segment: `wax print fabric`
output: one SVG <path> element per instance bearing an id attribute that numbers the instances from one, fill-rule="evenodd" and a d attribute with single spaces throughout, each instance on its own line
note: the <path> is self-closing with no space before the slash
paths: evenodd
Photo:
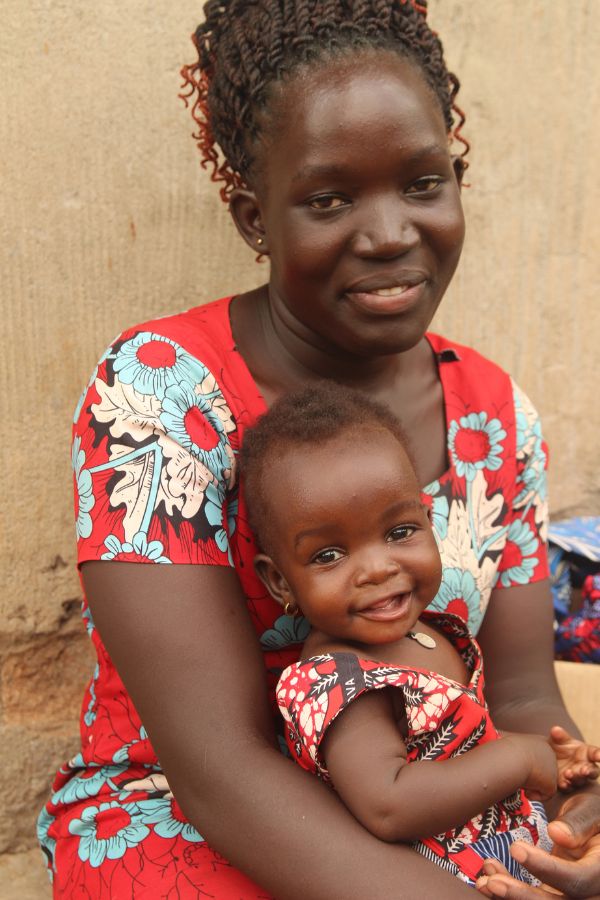
<path id="1" fill-rule="evenodd" d="M 104 353 L 76 409 L 72 451 L 78 560 L 128 561 L 142 565 L 203 564 L 233 567 L 238 574 L 264 659 L 272 696 L 280 672 L 296 658 L 309 630 L 306 621 L 285 616 L 254 575 L 252 560 L 256 550 L 237 473 L 237 456 L 244 432 L 265 410 L 264 402 L 235 344 L 229 321 L 230 297 L 179 314 L 147 322 L 121 334 Z M 267 895 L 227 863 L 186 820 L 170 790 L 143 725 L 103 645 L 84 600 L 83 616 L 97 655 L 97 665 L 84 696 L 81 720 L 81 750 L 57 772 L 52 795 L 39 818 L 39 833 L 57 897 L 121 898 L 263 898 Z M 443 580 L 433 607 L 460 614 L 476 633 L 493 589 L 521 585 L 546 577 L 546 453 L 535 409 L 506 373 L 474 351 L 430 334 L 428 340 L 438 366 L 445 399 L 448 441 L 448 470 L 422 492 L 430 508 L 444 566 Z M 168 622 L 169 597 L 165 597 L 165 615 Z"/>
<path id="2" fill-rule="evenodd" d="M 466 686 L 429 670 L 394 665 L 380 660 L 366 659 L 349 652 L 326 653 L 294 663 L 283 672 L 277 688 L 277 703 L 286 724 L 285 737 L 292 756 L 304 768 L 331 784 L 331 778 L 321 753 L 321 745 L 329 729 L 344 710 L 368 691 L 392 688 L 401 691 L 407 722 L 407 762 L 450 760 L 500 737 L 491 720 L 485 699 L 482 660 L 478 646 L 459 617 L 425 612 L 422 617 L 447 636 L 461 655 L 470 676 Z M 510 856 L 509 847 L 516 840 L 524 840 L 550 850 L 545 814 L 542 807 L 530 803 L 521 789 L 512 795 L 492 805 L 468 821 L 435 836 L 424 836 L 412 846 L 429 859 L 470 883 L 474 883 L 485 858 L 498 858 L 518 879 L 532 883 L 539 883 Z"/>

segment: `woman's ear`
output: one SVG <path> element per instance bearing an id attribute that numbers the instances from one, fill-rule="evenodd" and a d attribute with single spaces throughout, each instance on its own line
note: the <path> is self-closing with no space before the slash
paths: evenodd
<path id="1" fill-rule="evenodd" d="M 254 561 L 254 566 L 256 573 L 267 589 L 269 593 L 277 603 L 284 607 L 287 603 L 294 602 L 294 597 L 285 579 L 271 558 L 265 554 L 256 554 Z"/>
<path id="2" fill-rule="evenodd" d="M 243 188 L 238 188 L 231 192 L 229 200 L 230 213 L 239 232 L 249 247 L 259 254 L 268 255 L 268 249 L 265 231 L 262 223 L 258 201 L 254 192 Z"/>

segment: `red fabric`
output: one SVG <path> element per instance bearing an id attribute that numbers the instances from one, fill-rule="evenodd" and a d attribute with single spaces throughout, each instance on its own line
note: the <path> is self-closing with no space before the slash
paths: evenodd
<path id="1" fill-rule="evenodd" d="M 120 335 L 102 358 L 75 414 L 73 456 L 79 562 L 102 559 L 128 560 L 147 565 L 178 563 L 235 566 L 261 646 L 271 692 L 281 671 L 294 660 L 307 633 L 307 623 L 285 617 L 254 574 L 252 560 L 256 550 L 237 479 L 236 456 L 245 431 L 265 410 L 264 402 L 233 342 L 229 320 L 229 297 L 184 313 L 144 323 Z M 84 616 L 99 661 L 82 703 L 81 752 L 58 772 L 52 797 L 39 819 L 40 840 L 49 859 L 57 897 L 230 897 L 252 898 L 265 896 L 209 849 L 190 825 L 181 821 L 142 723 L 99 637 L 84 602 Z M 543 514 L 522 473 L 530 471 L 528 449 L 518 449 L 514 391 L 509 376 L 477 353 L 430 334 L 431 351 L 438 355 L 447 415 L 450 467 L 441 479 L 426 488 L 423 497 L 430 506 L 446 570 L 437 605 L 461 612 L 477 630 L 511 535 L 527 556 L 512 554 L 505 567 L 507 578 L 535 580 L 546 575 L 545 551 L 538 540 Z M 538 421 L 529 410 L 529 425 Z"/>
<path id="2" fill-rule="evenodd" d="M 319 775 L 325 782 L 332 782 L 320 752 L 320 747 L 329 727 L 345 709 L 367 691 L 393 687 L 401 691 L 407 718 L 408 735 L 406 742 L 408 763 L 423 760 L 447 760 L 500 737 L 491 720 L 485 699 L 482 660 L 478 645 L 469 635 L 463 621 L 457 617 L 424 612 L 423 616 L 443 631 L 460 653 L 470 674 L 466 687 L 432 671 L 398 666 L 358 657 L 353 653 L 337 652 L 309 658 L 293 664 L 283 672 L 277 688 L 277 701 L 286 725 L 286 741 L 293 756 L 304 769 Z M 481 859 L 465 851 L 479 839 L 524 828 L 529 832 L 534 843 L 538 842 L 539 813 L 535 811 L 521 790 L 502 801 L 493 805 L 466 823 L 434 837 L 424 837 L 418 843 L 420 852 L 432 851 L 428 857 L 449 861 L 472 879 L 481 868 Z"/>

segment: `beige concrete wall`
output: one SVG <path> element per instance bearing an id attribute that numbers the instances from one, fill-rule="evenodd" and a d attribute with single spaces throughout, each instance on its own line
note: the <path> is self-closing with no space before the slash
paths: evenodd
<path id="1" fill-rule="evenodd" d="M 0 444 L 2 584 L 0 599 L 0 852 L 30 847 L 34 810 L 43 800 L 53 768 L 76 747 L 79 693 L 93 665 L 76 616 L 81 591 L 74 570 L 75 552 L 69 462 L 70 418 L 80 391 L 105 345 L 123 326 L 256 284 L 265 274 L 237 237 L 213 187 L 199 171 L 188 117 L 177 99 L 180 64 L 190 58 L 190 38 L 201 4 L 187 0 L 73 2 L 4 0 L 0 41 L 2 141 L 0 207 L 0 295 L 3 338 L 0 365 L 2 440 Z M 435 326 L 464 342 L 473 344 L 509 368 L 541 408 L 552 449 L 552 503 L 554 511 L 599 511 L 600 492 L 595 425 L 599 409 L 596 382 L 600 325 L 597 292 L 599 247 L 598 192 L 600 4 L 595 0 L 506 0 L 502 3 L 431 0 L 431 20 L 445 38 L 449 63 L 461 74 L 473 153 L 465 199 L 469 230 L 463 263 Z"/>

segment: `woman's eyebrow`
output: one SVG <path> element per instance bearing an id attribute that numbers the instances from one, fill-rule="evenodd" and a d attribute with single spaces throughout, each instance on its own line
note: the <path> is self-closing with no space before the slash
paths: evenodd
<path id="1" fill-rule="evenodd" d="M 347 175 L 352 173 L 352 168 L 341 163 L 321 164 L 311 164 L 309 163 L 297 170 L 292 178 L 292 182 L 314 178 L 327 178 Z M 417 162 L 424 158 L 435 157 L 448 157 L 448 147 L 437 143 L 432 144 L 417 148 L 402 158 L 405 163 L 410 163 Z"/>
<path id="2" fill-rule="evenodd" d="M 298 170 L 292 177 L 292 182 L 318 177 L 323 178 L 334 177 L 347 174 L 350 168 L 340 164 L 328 164 L 324 165 L 316 164 L 307 164 Z"/>

